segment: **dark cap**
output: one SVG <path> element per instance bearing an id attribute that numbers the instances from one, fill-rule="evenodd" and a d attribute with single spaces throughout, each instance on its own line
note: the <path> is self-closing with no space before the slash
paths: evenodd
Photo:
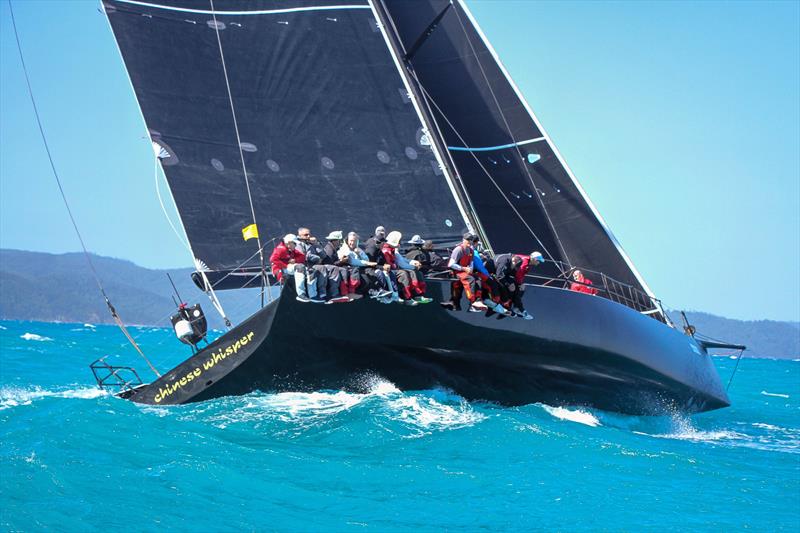
<path id="1" fill-rule="evenodd" d="M 476 242 L 478 241 L 478 237 L 474 234 L 469 232 L 467 232 L 463 234 L 463 239 L 469 241 Z"/>

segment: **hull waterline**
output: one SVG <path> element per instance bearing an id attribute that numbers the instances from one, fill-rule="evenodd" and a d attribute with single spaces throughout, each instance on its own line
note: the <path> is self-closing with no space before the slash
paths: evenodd
<path id="1" fill-rule="evenodd" d="M 381 376 L 405 391 L 444 387 L 466 398 L 513 405 L 541 402 L 553 405 L 581 405 L 630 414 L 654 414 L 676 409 L 692 413 L 725 407 L 730 404 L 709 354 L 689 336 L 624 306 L 599 297 L 546 287 L 530 286 L 525 295 L 526 308 L 536 317 L 531 322 L 512 317 L 500 320 L 477 313 L 447 311 L 435 304 L 415 306 L 385 305 L 366 299 L 347 304 L 319 305 L 298 303 L 289 288 L 276 300 L 153 383 L 122 394 L 139 403 L 164 405 L 193 402 L 256 391 L 364 390 L 371 376 Z M 436 301 L 448 293 L 447 283 L 432 282 L 429 291 Z"/>

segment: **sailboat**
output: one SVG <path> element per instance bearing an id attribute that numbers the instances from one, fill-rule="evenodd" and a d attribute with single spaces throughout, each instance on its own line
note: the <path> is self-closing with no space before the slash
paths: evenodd
<path id="1" fill-rule="evenodd" d="M 364 376 L 379 375 L 405 390 L 445 387 L 466 398 L 512 405 L 543 402 L 553 405 L 583 405 L 626 413 L 651 413 L 666 409 L 701 412 L 730 405 L 708 350 L 728 345 L 710 342 L 674 325 L 564 161 L 462 0 L 151 0 L 101 0 L 154 147 L 167 180 L 197 267 L 193 279 L 224 315 L 215 292 L 256 287 L 263 291 L 260 309 L 151 383 L 124 386 L 119 395 L 135 402 L 161 405 L 186 403 L 256 391 L 358 388 Z M 377 225 L 433 240 L 442 250 L 456 245 L 464 232 L 476 233 L 488 253 L 541 251 L 548 260 L 529 274 L 524 304 L 535 320 L 487 318 L 481 314 L 445 310 L 436 304 L 416 307 L 385 305 L 366 298 L 346 305 L 321 306 L 297 302 L 291 283 L 277 291 L 267 270 L 271 239 L 299 228 L 354 230 L 365 236 Z M 595 280 L 596 295 L 569 290 L 569 276 L 577 267 Z M 428 278 L 429 295 L 440 302 L 449 299 L 450 278 Z M 255 238 L 243 240 L 244 227 Z"/>

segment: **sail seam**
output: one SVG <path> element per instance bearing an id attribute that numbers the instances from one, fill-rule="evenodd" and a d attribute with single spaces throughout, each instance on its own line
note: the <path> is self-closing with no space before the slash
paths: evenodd
<path id="1" fill-rule="evenodd" d="M 485 147 L 468 147 L 448 146 L 447 149 L 454 151 L 467 151 L 471 152 L 482 151 L 492 151 L 511 148 L 525 145 L 546 140 L 544 136 L 535 138 L 502 145 Z"/>
<path id="2" fill-rule="evenodd" d="M 460 5 L 469 19 L 488 50 L 495 60 L 500 69 L 539 130 L 546 139 L 550 147 L 587 204 L 627 265 L 649 296 L 656 298 L 652 291 L 642 277 L 594 205 L 554 144 L 551 138 L 544 129 L 521 92 L 511 77 L 494 49 L 468 8 L 462 0 L 458 0 Z"/>
<path id="3" fill-rule="evenodd" d="M 285 14 L 299 12 L 322 11 L 357 9 L 370 9 L 370 6 L 366 4 L 355 4 L 324 6 L 310 6 L 269 10 L 257 10 L 221 11 L 184 8 L 173 6 L 169 6 L 146 2 L 142 2 L 134 0 L 113 0 L 117 2 L 133 5 L 186 13 L 213 15 L 240 16 Z"/>

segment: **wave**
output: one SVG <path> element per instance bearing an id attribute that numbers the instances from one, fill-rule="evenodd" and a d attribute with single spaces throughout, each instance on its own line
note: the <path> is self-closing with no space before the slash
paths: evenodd
<path id="1" fill-rule="evenodd" d="M 763 395 L 773 397 L 778 397 L 787 399 L 791 397 L 787 394 L 779 393 L 773 393 L 762 390 L 761 393 Z"/>
<path id="2" fill-rule="evenodd" d="M 592 427 L 596 427 L 602 425 L 599 419 L 589 411 L 581 409 L 576 409 L 572 410 L 564 407 L 554 407 L 546 405 L 540 405 L 544 410 L 557 419 L 565 420 L 582 424 Z"/>
<path id="3" fill-rule="evenodd" d="M 53 341 L 53 339 L 49 337 L 43 336 L 33 333 L 26 332 L 19 337 L 24 340 L 43 341 Z"/>
<path id="4" fill-rule="evenodd" d="M 268 394 L 256 393 L 237 398 L 227 398 L 195 409 L 191 416 L 200 416 L 209 420 L 217 427 L 224 428 L 237 424 L 259 424 L 272 421 L 288 425 L 285 429 L 301 431 L 326 425 L 344 416 L 356 413 L 356 418 L 371 420 L 384 430 L 406 437 L 418 437 L 437 431 L 463 428 L 474 425 L 487 417 L 483 414 L 475 411 L 466 400 L 447 391 L 437 390 L 409 392 L 401 392 L 392 382 L 373 376 L 360 377 L 360 382 L 367 392 L 359 393 L 340 391 L 286 392 Z"/>
<path id="5" fill-rule="evenodd" d="M 37 387 L 30 389 L 12 386 L 0 387 L 0 410 L 26 405 L 30 405 L 33 401 L 44 398 L 88 399 L 92 399 L 108 395 L 108 392 L 95 387 L 83 387 L 56 391 L 48 390 Z"/>

